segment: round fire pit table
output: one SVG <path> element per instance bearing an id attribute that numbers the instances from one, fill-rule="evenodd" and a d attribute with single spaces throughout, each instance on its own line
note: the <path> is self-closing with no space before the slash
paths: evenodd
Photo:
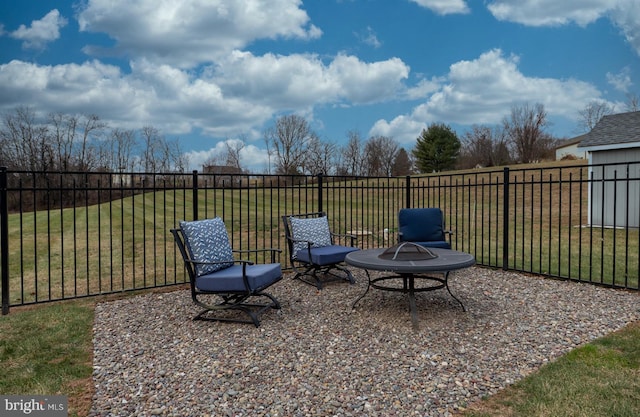
<path id="1" fill-rule="evenodd" d="M 449 249 L 433 248 L 426 248 L 426 254 L 420 255 L 414 250 L 402 252 L 401 244 L 397 247 L 362 250 L 347 254 L 345 261 L 348 265 L 359 268 L 364 269 L 368 280 L 366 290 L 352 303 L 352 309 L 366 295 L 371 287 L 387 291 L 398 291 L 408 294 L 413 328 L 417 330 L 418 324 L 416 310 L 415 293 L 429 291 L 446 288 L 449 293 L 461 306 L 464 312 L 466 310 L 463 304 L 451 291 L 448 285 L 448 276 L 451 271 L 466 268 L 475 265 L 474 255 Z M 369 273 L 370 270 L 387 272 L 391 274 L 372 279 Z M 442 276 L 435 276 L 431 274 L 441 274 Z M 422 257 L 423 259 L 412 259 Z"/>

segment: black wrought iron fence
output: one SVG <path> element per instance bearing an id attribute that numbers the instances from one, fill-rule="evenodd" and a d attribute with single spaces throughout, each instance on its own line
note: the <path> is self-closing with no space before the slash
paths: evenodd
<path id="1" fill-rule="evenodd" d="M 454 231 L 452 248 L 472 253 L 480 265 L 637 290 L 639 273 L 640 162 L 614 165 L 575 165 L 519 169 L 488 170 L 403 178 L 213 174 L 96 173 L 35 173 L 0 169 L 0 260 L 3 315 L 13 306 L 182 284 L 187 280 L 169 230 L 181 221 L 219 216 L 225 221 L 234 249 L 286 247 L 281 215 L 319 211 L 327 212 L 333 231 L 356 234 L 360 248 L 387 246 L 395 243 L 399 208 L 439 206 L 445 213 L 447 227 Z M 279 261 L 286 265 L 284 253 Z"/>

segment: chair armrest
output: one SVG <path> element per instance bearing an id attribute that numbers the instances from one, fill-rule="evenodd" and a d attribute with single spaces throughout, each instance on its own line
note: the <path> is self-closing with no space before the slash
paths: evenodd
<path id="1" fill-rule="evenodd" d="M 350 239 L 350 246 L 354 246 L 356 242 L 357 238 L 357 236 L 352 234 L 341 234 L 331 233 L 332 239 L 335 237 L 336 238 Z"/>
<path id="2" fill-rule="evenodd" d="M 263 248 L 261 249 L 239 250 L 235 250 L 231 251 L 234 253 L 243 254 L 257 253 L 264 252 L 270 252 L 271 254 L 271 262 L 274 263 L 276 262 L 276 254 L 282 253 L 282 250 L 278 248 Z"/>
<path id="3" fill-rule="evenodd" d="M 287 236 L 287 239 L 293 243 L 305 243 L 310 247 L 315 243 L 312 241 L 307 240 L 303 239 L 299 239 Z"/>
<path id="4" fill-rule="evenodd" d="M 185 262 L 195 265 L 210 265 L 223 264 L 236 263 L 252 265 L 254 262 L 249 260 L 235 259 L 233 260 L 223 261 L 219 261 L 207 262 L 201 261 L 185 260 Z"/>

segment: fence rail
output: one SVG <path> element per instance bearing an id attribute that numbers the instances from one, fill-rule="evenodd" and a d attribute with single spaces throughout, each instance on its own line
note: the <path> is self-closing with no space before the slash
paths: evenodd
<path id="1" fill-rule="evenodd" d="M 453 231 L 452 248 L 473 253 L 479 265 L 638 290 L 640 253 L 638 219 L 640 215 L 638 163 L 608 165 L 571 165 L 534 168 L 489 170 L 403 178 L 205 174 L 196 171 L 188 174 L 100 173 L 57 173 L 10 171 L 0 167 L 0 265 L 2 277 L 2 312 L 7 315 L 9 307 L 186 283 L 187 278 L 169 231 L 181 221 L 219 216 L 225 220 L 234 249 L 286 247 L 281 215 L 318 211 L 327 211 L 334 232 L 357 234 L 360 248 L 387 246 L 395 243 L 399 208 L 438 206 L 445 212 L 446 226 Z M 284 252 L 279 262 L 287 264 Z"/>

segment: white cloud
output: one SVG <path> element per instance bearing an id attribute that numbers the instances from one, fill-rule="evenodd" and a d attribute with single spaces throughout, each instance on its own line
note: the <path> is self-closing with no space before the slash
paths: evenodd
<path id="1" fill-rule="evenodd" d="M 411 115 L 401 115 L 396 117 L 389 122 L 383 119 L 376 121 L 368 133 L 369 137 L 378 136 L 378 135 L 390 137 L 402 144 L 412 144 L 420 134 L 422 130 L 427 128 L 428 124 L 424 121 L 419 120 Z"/>
<path id="2" fill-rule="evenodd" d="M 376 33 L 371 27 L 367 27 L 366 30 L 360 33 L 355 33 L 355 35 L 359 40 L 367 45 L 371 46 L 375 48 L 378 48 L 382 46 L 382 44 L 377 37 Z"/>
<path id="3" fill-rule="evenodd" d="M 117 67 L 94 61 L 77 64 L 45 66 L 18 61 L 0 65 L 0 109 L 10 110 L 18 105 L 28 105 L 45 114 L 51 111 L 97 114 L 110 125 L 126 128 L 138 128 L 150 124 L 167 134 L 187 134 L 198 130 L 215 137 L 231 137 L 241 132 L 256 134 L 271 117 L 285 111 L 307 111 L 310 115 L 316 105 L 336 103 L 348 105 L 386 101 L 403 89 L 403 82 L 408 76 L 409 68 L 397 58 L 371 63 L 364 62 L 353 56 L 339 55 L 327 64 L 312 55 L 277 56 L 272 54 L 258 56 L 237 51 L 228 58 L 200 72 L 189 71 L 143 59 L 130 62 L 131 73 L 124 73 Z"/>
<path id="4" fill-rule="evenodd" d="M 227 150 L 226 143 L 241 142 L 245 145 L 240 152 L 240 164 L 243 169 L 253 173 L 266 172 L 269 165 L 269 157 L 264 149 L 259 148 L 254 145 L 245 143 L 239 139 L 229 139 L 222 141 L 218 141 L 213 148 L 199 151 L 190 151 L 185 153 L 189 161 L 189 169 L 202 170 L 203 165 L 211 159 L 225 154 Z"/>
<path id="5" fill-rule="evenodd" d="M 70 113 L 95 113 L 112 126 L 127 128 L 139 128 L 148 124 L 154 125 L 166 134 L 186 134 L 195 129 L 201 129 L 222 136 L 244 130 L 249 126 L 262 123 L 272 115 L 273 109 L 257 103 L 252 103 L 240 97 L 225 97 L 217 85 L 206 80 L 192 78 L 187 72 L 167 66 L 155 66 L 147 62 L 138 62 L 132 66 L 132 74 L 123 74 L 118 67 L 101 64 L 97 61 L 87 62 L 81 65 L 71 64 L 52 66 L 41 66 L 20 61 L 12 61 L 7 64 L 0 65 L 0 107 L 4 110 L 10 110 L 19 105 L 28 105 L 45 114 L 51 111 Z"/>
<path id="6" fill-rule="evenodd" d="M 609 72 L 606 74 L 607 82 L 612 85 L 615 89 L 625 93 L 629 92 L 629 88 L 633 85 L 630 74 L 630 68 L 625 66 L 618 74 L 614 74 Z"/>
<path id="7" fill-rule="evenodd" d="M 415 86 L 411 87 L 406 90 L 405 95 L 408 99 L 417 99 L 426 98 L 430 94 L 438 90 L 441 86 L 442 82 L 447 80 L 443 79 L 434 78 L 430 80 L 423 79 L 418 82 Z"/>
<path id="8" fill-rule="evenodd" d="M 267 101 L 279 109 L 299 110 L 323 103 L 343 102 L 360 104 L 383 101 L 392 97 L 403 87 L 402 82 L 408 77 L 409 69 L 400 59 L 394 58 L 383 61 L 369 63 L 361 61 L 357 57 L 340 54 L 326 65 L 316 55 L 301 55 L 279 56 L 272 54 L 256 56 L 248 52 L 236 52 L 228 59 L 223 61 L 216 67 L 214 75 L 216 81 L 230 95 L 250 96 L 258 102 Z"/>
<path id="9" fill-rule="evenodd" d="M 410 0 L 421 6 L 429 9 L 436 13 L 441 15 L 452 14 L 465 14 L 470 12 L 469 8 L 464 0 Z"/>
<path id="10" fill-rule="evenodd" d="M 462 125 L 485 124 L 495 124 L 500 122 L 504 116 L 508 115 L 512 106 L 527 103 L 542 103 L 549 114 L 574 120 L 578 110 L 593 99 L 600 99 L 600 93 L 594 86 L 588 83 L 571 79 L 563 80 L 548 78 L 527 77 L 518 70 L 518 57 L 514 56 L 505 57 L 500 50 L 496 49 L 482 54 L 479 58 L 471 61 L 462 61 L 451 65 L 446 83 L 423 103 L 414 108 L 410 114 L 402 115 L 390 121 L 378 120 L 370 134 L 383 134 L 394 137 L 401 142 L 413 141 L 419 134 L 422 126 L 435 122 L 453 123 Z"/>
<path id="11" fill-rule="evenodd" d="M 30 27 L 21 24 L 18 29 L 10 33 L 10 37 L 23 41 L 23 48 L 34 49 L 41 49 L 48 43 L 57 40 L 60 36 L 60 29 L 68 23 L 66 18 L 62 17 L 57 9 L 53 9 L 41 19 L 32 21 Z"/>
<path id="12" fill-rule="evenodd" d="M 626 39 L 640 56 L 640 2 L 636 0 L 565 0 L 561 1 L 555 0 L 492 0 L 487 6 L 496 19 L 506 21 L 516 22 L 528 26 L 556 26 L 568 24 L 574 22 L 581 26 L 585 26 L 603 17 L 609 18 L 622 32 Z"/>
<path id="13" fill-rule="evenodd" d="M 262 0 L 215 1 L 187 0 L 180 1 L 168 0 L 89 0 L 78 16 L 80 31 L 103 32 L 116 41 L 115 50 L 125 54 L 184 68 L 196 66 L 200 63 L 209 63 L 237 48 L 241 48 L 258 39 L 292 38 L 311 39 L 319 37 L 322 31 L 310 23 L 307 13 L 300 8 L 301 0 L 272 0 L 267 2 Z M 86 47 L 86 53 L 101 53 L 101 49 L 97 47 Z"/>
<path id="14" fill-rule="evenodd" d="M 573 21 L 582 27 L 591 23 L 599 18 L 615 4 L 615 0 L 565 0 L 561 1 L 555 0 L 494 0 L 489 3 L 487 7 L 498 20 L 511 21 L 531 26 L 548 26 L 563 25 Z"/>
<path id="15" fill-rule="evenodd" d="M 626 39 L 635 50 L 638 55 L 640 55 L 640 2 L 637 0 L 619 0 L 616 6 L 611 13 L 611 17 L 614 22 L 622 31 Z"/>

